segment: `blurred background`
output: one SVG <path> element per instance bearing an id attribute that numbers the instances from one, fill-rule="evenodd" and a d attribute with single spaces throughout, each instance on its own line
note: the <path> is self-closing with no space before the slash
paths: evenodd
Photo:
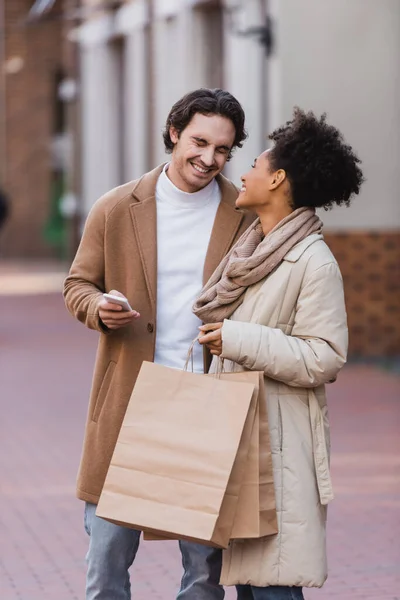
<path id="1" fill-rule="evenodd" d="M 68 263 L 74 255 L 86 215 L 96 199 L 112 187 L 135 178 L 165 160 L 161 132 L 171 105 L 184 93 L 199 86 L 227 88 L 240 100 L 246 110 L 249 139 L 227 167 L 227 175 L 236 182 L 266 145 L 267 132 L 291 117 L 293 105 L 327 114 L 331 122 L 338 126 L 362 159 L 367 181 L 350 208 L 321 214 L 326 226 L 326 239 L 336 255 L 344 275 L 349 316 L 352 355 L 368 357 L 400 355 L 400 207 L 398 185 L 400 158 L 400 2 L 396 0 L 209 0 L 0 0 L 0 187 L 10 204 L 10 213 L 0 234 L 0 256 L 4 259 L 57 259 Z"/>
<path id="2" fill-rule="evenodd" d="M 165 160 L 161 132 L 171 105 L 187 91 L 201 86 L 226 88 L 238 98 L 246 110 L 249 139 L 229 164 L 226 173 L 236 183 L 267 144 L 267 133 L 291 117 L 293 105 L 327 115 L 361 157 L 367 182 L 350 208 L 322 212 L 326 240 L 340 263 L 344 279 L 350 330 L 350 363 L 329 391 L 333 443 L 332 470 L 337 499 L 330 510 L 329 554 L 332 574 L 323 592 L 307 591 L 307 600 L 397 600 L 400 587 L 400 403 L 400 0 L 0 0 L 0 441 L 0 599 L 80 600 L 83 596 L 87 541 L 82 526 L 82 504 L 74 500 L 74 483 L 79 457 L 97 337 L 67 315 L 61 296 L 62 282 L 77 247 L 87 213 L 97 198 L 113 187 L 137 177 Z M 148 543 L 139 554 L 134 582 L 135 600 L 173 599 L 181 573 L 176 545 Z"/>

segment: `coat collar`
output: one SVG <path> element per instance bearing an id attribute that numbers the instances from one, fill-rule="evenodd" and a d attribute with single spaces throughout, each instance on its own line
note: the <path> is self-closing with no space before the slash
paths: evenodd
<path id="1" fill-rule="evenodd" d="M 323 239 L 323 235 L 319 233 L 315 233 L 308 236 L 296 244 L 285 256 L 283 260 L 290 262 L 297 262 L 307 248 L 317 241 Z"/>
<path id="2" fill-rule="evenodd" d="M 164 163 L 144 175 L 139 179 L 135 183 L 131 193 L 133 198 L 137 202 L 144 202 L 149 199 L 155 199 L 155 194 L 157 182 L 159 177 L 164 169 L 165 163 Z"/>
<path id="3" fill-rule="evenodd" d="M 157 181 L 165 165 L 162 164 L 139 179 L 134 185 L 131 193 L 133 202 L 130 206 L 131 217 L 138 244 L 146 284 L 153 310 L 156 306 L 157 290 L 157 225 L 155 196 Z M 234 207 L 238 192 L 237 188 L 227 179 L 219 174 L 217 181 L 221 191 L 221 201 L 217 211 L 204 265 L 203 284 L 207 281 L 230 248 L 244 218 L 244 213 Z"/>

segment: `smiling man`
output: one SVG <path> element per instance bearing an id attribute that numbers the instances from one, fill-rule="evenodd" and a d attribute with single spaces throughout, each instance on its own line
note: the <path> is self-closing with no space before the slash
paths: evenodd
<path id="1" fill-rule="evenodd" d="M 86 427 L 84 446 L 78 479 L 77 496 L 85 502 L 85 529 L 90 537 L 86 592 L 87 600 L 131 600 L 128 568 L 133 564 L 139 544 L 140 532 L 112 524 L 96 516 L 95 511 L 132 389 L 143 360 L 183 369 L 190 343 L 197 335 L 200 322 L 190 310 L 202 287 L 232 245 L 251 223 L 253 217 L 235 209 L 238 190 L 220 174 L 236 147 L 241 147 L 246 136 L 243 109 L 232 95 L 222 90 L 199 89 L 186 95 L 173 106 L 167 119 L 164 135 L 165 149 L 171 156 L 170 162 L 136 180 L 111 191 L 96 202 L 89 215 L 78 251 L 65 284 L 64 294 L 67 306 L 71 313 L 88 327 L 100 331 L 100 336 Z M 183 600 L 221 600 L 225 594 L 219 583 L 222 555 L 209 547 L 181 541 L 180 546 L 184 571 L 178 599 Z M 124 310 L 118 304 L 107 302 L 103 297 L 104 292 L 127 297 L 132 311 Z M 202 348 L 197 344 L 194 355 L 194 370 L 203 374 L 205 361 Z"/>

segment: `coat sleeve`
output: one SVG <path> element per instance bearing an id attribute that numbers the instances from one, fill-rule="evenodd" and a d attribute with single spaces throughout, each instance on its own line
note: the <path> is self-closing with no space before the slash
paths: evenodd
<path id="1" fill-rule="evenodd" d="M 319 268 L 309 275 L 305 274 L 295 311 L 295 319 L 291 335 L 287 335 L 281 330 L 253 323 L 225 320 L 222 329 L 223 348 L 222 357 L 234 361 L 249 370 L 264 371 L 266 376 L 292 386 L 303 387 L 315 387 L 333 380 L 346 361 L 348 341 L 347 323 L 342 278 L 337 263 L 329 263 Z"/>
<path id="2" fill-rule="evenodd" d="M 71 314 L 89 328 L 105 333 L 109 331 L 99 318 L 98 304 L 105 289 L 104 279 L 105 275 L 104 250 L 105 226 L 106 216 L 103 198 L 94 204 L 88 216 L 80 244 L 75 258 L 72 264 L 69 274 L 64 283 L 64 297 L 66 305 Z"/>

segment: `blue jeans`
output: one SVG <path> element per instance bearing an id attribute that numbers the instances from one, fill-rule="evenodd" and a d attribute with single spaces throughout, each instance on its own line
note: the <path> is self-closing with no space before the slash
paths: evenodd
<path id="1" fill-rule="evenodd" d="M 257 587 L 249 585 L 240 585 L 236 586 L 238 594 L 237 596 L 237 600 L 304 600 L 304 598 L 301 587 L 276 586 L 264 587 Z"/>
<path id="2" fill-rule="evenodd" d="M 96 505 L 86 502 L 84 522 L 86 531 L 90 537 L 89 548 L 86 558 L 87 563 L 86 600 L 131 600 L 130 578 L 128 570 L 133 563 L 139 546 L 140 535 L 139 531 L 118 526 L 96 516 Z M 219 583 L 222 561 L 222 554 L 220 550 L 180 540 L 179 545 L 181 550 L 184 572 L 177 600 L 224 600 L 224 589 Z"/>

